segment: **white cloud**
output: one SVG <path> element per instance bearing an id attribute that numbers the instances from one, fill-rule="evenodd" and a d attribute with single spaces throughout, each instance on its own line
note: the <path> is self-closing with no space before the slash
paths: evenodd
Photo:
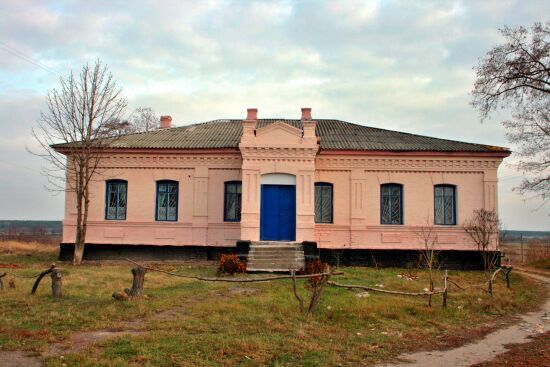
<path id="1" fill-rule="evenodd" d="M 239 1 L 221 0 L 173 2 L 138 1 L 127 3 L 104 2 L 62 2 L 0 1 L 0 40 L 63 74 L 99 57 L 109 64 L 132 107 L 151 106 L 160 114 L 172 114 L 177 125 L 219 118 L 243 118 L 247 107 L 258 107 L 261 117 L 299 117 L 299 107 L 312 107 L 314 116 L 335 118 L 440 137 L 493 144 L 507 145 L 499 119 L 480 125 L 476 113 L 468 104 L 474 76 L 471 68 L 483 54 L 499 40 L 497 29 L 505 24 L 518 25 L 543 20 L 550 11 L 550 4 L 543 0 L 528 2 L 516 0 L 486 2 L 472 1 L 435 2 L 387 1 Z M 51 207 L 58 218 L 62 212 L 62 200 L 56 201 L 40 189 L 42 180 L 31 171 L 40 168 L 40 162 L 30 158 L 24 147 L 44 101 L 44 94 L 58 83 L 55 76 L 4 51 L 0 49 L 0 159 L 21 162 L 21 168 L 2 165 L 3 172 L 9 172 L 10 179 L 0 180 L 0 189 L 14 197 L 20 194 L 19 186 L 32 184 L 36 199 L 47 205 L 32 212 L 32 202 L 23 205 L 24 209 L 14 209 L 18 203 L 12 201 L 0 207 L 0 219 L 17 210 L 22 216 L 47 217 Z M 517 183 L 516 178 L 504 180 L 500 187 L 501 212 L 509 228 L 548 228 L 548 214 L 532 213 L 532 207 L 511 190 Z"/>

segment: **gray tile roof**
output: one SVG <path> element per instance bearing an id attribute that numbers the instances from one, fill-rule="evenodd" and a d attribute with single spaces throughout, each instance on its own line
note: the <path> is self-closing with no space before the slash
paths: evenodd
<path id="1" fill-rule="evenodd" d="M 320 140 L 320 148 L 327 150 L 401 151 L 428 151 L 451 152 L 509 152 L 506 148 L 448 140 L 370 127 L 338 120 L 324 119 L 316 119 L 317 123 L 316 133 Z M 131 134 L 120 137 L 110 145 L 114 148 L 191 149 L 237 148 L 242 134 L 242 120 L 218 120 L 167 129 L 160 129 L 152 132 Z M 257 127 L 261 128 L 277 121 L 283 122 L 295 127 L 302 128 L 301 120 L 277 119 L 258 119 Z"/>

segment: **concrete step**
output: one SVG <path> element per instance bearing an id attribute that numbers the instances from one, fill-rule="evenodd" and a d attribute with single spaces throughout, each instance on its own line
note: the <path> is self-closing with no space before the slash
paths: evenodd
<path id="1" fill-rule="evenodd" d="M 295 268 L 291 269 L 287 268 L 283 268 L 279 269 L 275 268 L 265 268 L 267 269 L 259 268 L 247 268 L 247 271 L 250 272 L 259 272 L 266 273 L 264 272 L 271 273 L 287 273 L 293 270 L 297 271 L 302 269 Z"/>
<path id="2" fill-rule="evenodd" d="M 304 260 L 304 256 L 288 255 L 290 256 L 269 256 L 263 255 L 253 256 L 249 255 L 247 259 L 249 263 L 251 261 L 273 260 L 283 260 L 288 261 L 286 260 L 298 261 L 302 261 Z"/>
<path id="3" fill-rule="evenodd" d="M 302 270 L 305 266 L 305 260 L 303 248 L 302 244 L 291 242 L 262 241 L 251 244 L 247 258 L 247 271 L 270 272 L 288 272 L 292 270 Z"/>
<path id="4" fill-rule="evenodd" d="M 302 261 L 286 261 L 282 260 L 280 261 L 255 261 L 249 262 L 248 261 L 247 266 L 252 267 L 256 267 L 259 265 L 278 265 L 299 266 L 304 266 L 306 262 Z"/>
<path id="5" fill-rule="evenodd" d="M 303 250 L 301 246 L 300 247 L 296 246 L 278 245 L 274 245 L 272 246 L 250 246 L 249 252 L 250 251 L 263 251 L 267 252 L 280 251 L 301 251 Z"/>
<path id="6" fill-rule="evenodd" d="M 275 251 L 271 250 L 270 251 L 258 250 L 253 250 L 249 251 L 249 254 L 259 254 L 272 255 L 276 256 L 279 255 L 298 254 L 304 254 L 304 252 L 300 250 L 279 250 Z"/>
<path id="7" fill-rule="evenodd" d="M 264 271 L 268 270 L 273 269 L 273 271 L 288 271 L 293 270 L 297 271 L 305 269 L 304 268 L 304 267 L 300 265 L 290 264 L 257 264 L 255 265 L 247 266 L 246 270 L 249 271 Z"/>
<path id="8" fill-rule="evenodd" d="M 280 241 L 252 241 L 250 246 L 302 246 L 301 244 L 296 242 Z"/>
<path id="9" fill-rule="evenodd" d="M 255 259 L 257 260 L 248 261 L 247 264 L 269 263 L 273 263 L 284 264 L 288 263 L 289 264 L 302 264 L 306 262 L 302 259 L 303 260 L 287 259 L 261 259 L 259 260 Z"/>

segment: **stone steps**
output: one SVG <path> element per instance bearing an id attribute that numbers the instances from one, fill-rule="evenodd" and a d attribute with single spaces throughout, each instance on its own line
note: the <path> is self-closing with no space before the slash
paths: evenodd
<path id="1" fill-rule="evenodd" d="M 266 241 L 264 242 L 252 242 L 249 249 L 247 259 L 247 271 L 252 272 L 288 272 L 292 270 L 302 270 L 305 266 L 305 260 L 303 248 L 301 244 L 290 242 L 280 242 Z"/>

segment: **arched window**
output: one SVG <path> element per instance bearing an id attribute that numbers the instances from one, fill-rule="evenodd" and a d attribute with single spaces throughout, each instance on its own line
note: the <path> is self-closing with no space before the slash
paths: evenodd
<path id="1" fill-rule="evenodd" d="M 321 182 L 317 182 L 315 185 L 315 223 L 333 223 L 333 185 L 330 183 Z"/>
<path id="2" fill-rule="evenodd" d="M 438 225 L 456 225 L 456 187 L 453 185 L 444 184 L 440 185 L 434 185 L 434 223 Z"/>
<path id="3" fill-rule="evenodd" d="M 105 218 L 108 220 L 126 220 L 127 204 L 127 181 L 123 180 L 107 180 L 106 183 L 106 201 Z"/>
<path id="4" fill-rule="evenodd" d="M 241 181 L 229 181 L 225 182 L 224 197 L 224 221 L 233 222 L 239 222 L 241 219 L 241 208 L 242 194 Z"/>
<path id="5" fill-rule="evenodd" d="M 178 209 L 178 182 L 169 180 L 163 180 L 161 181 L 157 181 L 156 204 L 156 221 L 177 221 Z"/>
<path id="6" fill-rule="evenodd" d="M 402 184 L 390 183 L 381 185 L 381 224 L 403 224 L 403 188 Z"/>

